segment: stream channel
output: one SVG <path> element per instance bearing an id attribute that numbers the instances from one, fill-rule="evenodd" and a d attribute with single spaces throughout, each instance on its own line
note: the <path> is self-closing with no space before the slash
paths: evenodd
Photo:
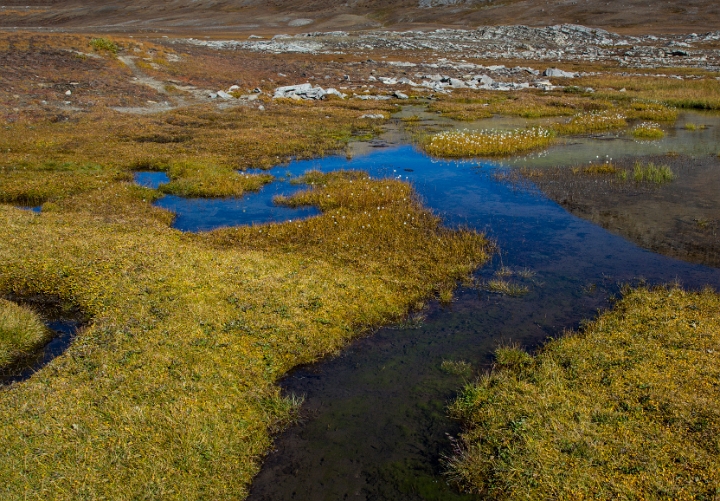
<path id="1" fill-rule="evenodd" d="M 501 268 L 533 272 L 507 278 L 530 289 L 519 298 L 494 294 L 479 289 L 459 288 L 451 305 L 430 304 L 421 319 L 399 326 L 385 327 L 351 344 L 338 356 L 293 370 L 280 383 L 286 393 L 304 397 L 300 421 L 275 438 L 275 450 L 267 457 L 251 488 L 249 500 L 449 500 L 476 499 L 457 491 L 445 481 L 443 458 L 451 454 L 460 426 L 447 417 L 447 406 L 470 377 L 443 372 L 442 361 L 469 361 L 476 374 L 490 366 L 494 349 L 502 343 L 516 343 L 531 350 L 605 309 L 623 284 L 679 282 L 685 288 L 720 287 L 720 269 L 685 262 L 649 251 L 568 212 L 534 188 L 518 188 L 498 180 L 494 174 L 508 167 L 509 163 L 482 161 L 444 161 L 430 158 L 412 146 L 399 141 L 384 148 L 367 149 L 353 158 L 335 157 L 296 162 L 271 169 L 278 181 L 240 199 L 190 200 L 168 196 L 155 203 L 176 213 L 175 227 L 185 231 L 200 231 L 228 225 L 253 224 L 313 216 L 315 208 L 296 210 L 273 206 L 272 196 L 306 188 L 287 181 L 309 170 L 357 169 L 369 172 L 374 177 L 398 177 L 411 182 L 424 204 L 440 216 L 448 227 L 469 227 L 486 233 L 500 248 L 491 261 L 475 273 L 480 282 L 490 279 Z M 651 146 L 614 136 L 594 137 L 558 146 L 547 153 L 510 161 L 516 164 L 547 164 L 550 155 L 554 164 L 588 163 L 600 156 L 642 155 L 669 149 L 693 155 L 717 154 L 719 127 L 710 128 L 708 134 L 683 137 L 679 129 Z M 137 173 L 136 182 L 153 187 L 167 179 L 163 173 Z M 718 117 L 704 117 L 718 125 Z"/>

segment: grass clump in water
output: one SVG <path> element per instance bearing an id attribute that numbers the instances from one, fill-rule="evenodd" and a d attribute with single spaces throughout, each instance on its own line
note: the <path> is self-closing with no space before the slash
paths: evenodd
<path id="1" fill-rule="evenodd" d="M 627 127 L 628 124 L 624 115 L 616 112 L 592 112 L 576 115 L 567 122 L 555 124 L 553 128 L 558 134 L 567 135 L 575 135 L 599 132 L 607 131 Z"/>
<path id="2" fill-rule="evenodd" d="M 641 139 L 648 139 L 652 140 L 661 139 L 665 136 L 665 132 L 662 130 L 658 124 L 649 122 L 645 122 L 638 125 L 633 129 L 632 133 L 634 137 Z"/>
<path id="3" fill-rule="evenodd" d="M 639 161 L 637 161 L 634 166 L 632 175 L 635 182 L 640 183 L 648 183 L 661 184 L 669 182 L 673 180 L 675 176 L 669 166 L 665 165 L 656 165 L 652 162 L 645 164 Z"/>
<path id="4" fill-rule="evenodd" d="M 583 167 L 574 167 L 571 169 L 573 174 L 578 175 L 596 176 L 599 175 L 609 175 L 616 174 L 620 171 L 614 164 L 608 161 L 608 162 L 593 164 Z"/>
<path id="5" fill-rule="evenodd" d="M 540 127 L 528 129 L 517 129 L 510 131 L 486 130 L 477 132 L 465 130 L 444 132 L 430 136 L 422 142 L 423 149 L 428 153 L 435 156 L 460 158 L 465 157 L 488 157 L 507 156 L 517 153 L 539 149 L 549 146 L 554 140 L 554 135 L 550 130 Z"/>
<path id="6" fill-rule="evenodd" d="M 0 298 L 0 368 L 7 366 L 18 358 L 28 354 L 49 338 L 49 331 L 40 318 L 35 312 L 28 308 Z"/>
<path id="7" fill-rule="evenodd" d="M 466 361 L 460 360 L 461 361 L 443 360 L 440 366 L 440 369 L 447 374 L 465 377 L 465 378 L 469 378 L 473 372 L 472 365 Z"/>
<path id="8" fill-rule="evenodd" d="M 720 478 L 720 402 L 716 390 L 718 373 L 717 354 L 720 343 L 720 296 L 712 291 L 686 292 L 676 288 L 642 289 L 628 291 L 616 307 L 588 325 L 582 333 L 570 334 L 549 342 L 537 356 L 520 356 L 520 363 L 507 363 L 507 353 L 498 353 L 498 369 L 467 386 L 451 408 L 452 414 L 466 424 L 456 455 L 449 461 L 450 473 L 466 490 L 502 500 L 537 499 L 702 499 L 715 497 Z"/>
<path id="9" fill-rule="evenodd" d="M 628 108 L 624 110 L 624 113 L 628 119 L 632 119 L 647 120 L 659 122 L 676 122 L 678 115 L 678 111 L 676 108 L 666 106 L 660 103 L 644 102 L 639 102 L 637 101 L 630 104 Z"/>
<path id="10" fill-rule="evenodd" d="M 511 282 L 501 279 L 492 279 L 483 284 L 482 288 L 487 291 L 492 293 L 513 296 L 520 296 L 526 294 L 530 291 L 529 287 Z"/>
<path id="11" fill-rule="evenodd" d="M 232 168 L 186 162 L 173 163 L 167 171 L 171 182 L 160 185 L 159 190 L 164 193 L 188 197 L 217 197 L 240 196 L 247 191 L 254 191 L 273 181 L 274 177 L 269 174 L 259 174 L 249 175 L 238 172 Z"/>

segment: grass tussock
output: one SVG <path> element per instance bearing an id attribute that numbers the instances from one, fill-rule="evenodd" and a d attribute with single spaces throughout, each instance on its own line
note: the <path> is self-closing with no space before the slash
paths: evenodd
<path id="1" fill-rule="evenodd" d="M 432 102 L 427 109 L 432 112 L 438 112 L 443 116 L 454 120 L 465 121 L 473 121 L 493 117 L 493 112 L 489 108 L 487 103 L 462 103 L 447 101 Z"/>
<path id="2" fill-rule="evenodd" d="M 530 292 L 529 286 L 519 284 L 502 279 L 492 279 L 481 285 L 481 288 L 491 293 L 512 296 L 521 296 Z"/>
<path id="3" fill-rule="evenodd" d="M 467 378 L 471 377 L 473 372 L 472 366 L 469 362 L 461 360 L 460 361 L 448 360 L 443 360 L 440 366 L 440 368 L 444 373 L 462 377 Z"/>
<path id="4" fill-rule="evenodd" d="M 152 191 L 121 180 L 47 203 L 40 215 L 0 204 L 0 292 L 4 294 L 49 294 L 73 303 L 92 319 L 67 351 L 24 383 L 0 394 L 0 498 L 235 499 L 246 497 L 249 484 L 271 444 L 270 434 L 292 418 L 298 402 L 282 397 L 276 381 L 291 368 L 335 351 L 368 327 L 399 321 L 420 302 L 453 286 L 487 258 L 483 235 L 442 228 L 440 220 L 422 207 L 409 185 L 395 180 L 373 180 L 360 173 L 309 176 L 315 185 L 287 202 L 318 205 L 323 211 L 319 216 L 299 222 L 225 229 L 199 234 L 184 234 L 169 227 L 171 214 L 150 205 Z"/>
<path id="5" fill-rule="evenodd" d="M 93 50 L 98 51 L 104 51 L 116 55 L 120 49 L 119 45 L 115 42 L 106 38 L 100 37 L 91 39 L 89 43 Z"/>
<path id="6" fill-rule="evenodd" d="M 608 161 L 607 162 L 592 164 L 582 167 L 575 167 L 571 168 L 572 173 L 576 175 L 597 176 L 615 175 L 621 170 L 612 163 Z"/>
<path id="7" fill-rule="evenodd" d="M 601 132 L 623 128 L 628 126 L 625 116 L 617 112 L 592 112 L 579 114 L 571 118 L 568 122 L 555 124 L 552 129 L 559 134 L 564 135 L 575 135 Z"/>
<path id="8" fill-rule="evenodd" d="M 211 165 L 204 165 L 186 161 L 171 164 L 167 171 L 171 182 L 160 185 L 159 192 L 188 197 L 218 197 L 239 196 L 248 191 L 256 191 L 264 185 L 273 181 L 274 177 L 269 174 L 258 174 L 250 175 L 238 172 L 230 168 Z"/>
<path id="9" fill-rule="evenodd" d="M 652 162 L 645 164 L 639 161 L 637 161 L 633 167 L 632 178 L 636 183 L 646 183 L 661 184 L 669 182 L 673 180 L 675 176 L 669 166 L 665 165 L 657 165 Z"/>
<path id="10" fill-rule="evenodd" d="M 674 288 L 640 289 L 628 292 L 612 311 L 606 312 L 580 332 L 552 341 L 534 358 L 516 349 L 498 350 L 496 371 L 467 386 L 451 408 L 453 415 L 464 422 L 467 427 L 458 450 L 449 463 L 451 475 L 468 491 L 481 493 L 493 499 L 714 499 L 720 480 L 720 401 L 717 397 L 720 295 L 708 290 L 690 293 Z"/>
<path id="11" fill-rule="evenodd" d="M 423 149 L 429 154 L 440 157 L 489 157 L 506 156 L 518 153 L 544 148 L 550 145 L 554 140 L 554 135 L 550 130 L 540 127 L 528 129 L 518 129 L 510 131 L 487 130 L 481 131 L 456 131 L 444 132 L 430 136 L 422 142 Z"/>
<path id="12" fill-rule="evenodd" d="M 662 130 L 658 124 L 650 122 L 643 122 L 632 129 L 632 134 L 635 138 L 649 140 L 654 140 L 661 139 L 665 136 L 665 132 Z"/>
<path id="13" fill-rule="evenodd" d="M 48 339 L 49 331 L 36 313 L 30 309 L 0 298 L 0 368 L 7 366 L 15 360 L 31 352 Z"/>
<path id="14" fill-rule="evenodd" d="M 624 111 L 625 116 L 629 119 L 645 120 L 657 122 L 675 122 L 678 117 L 678 112 L 677 108 L 671 107 L 658 103 L 635 101 L 630 104 Z"/>

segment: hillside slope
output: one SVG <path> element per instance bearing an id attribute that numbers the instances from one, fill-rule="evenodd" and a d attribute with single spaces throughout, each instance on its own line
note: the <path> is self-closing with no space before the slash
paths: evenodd
<path id="1" fill-rule="evenodd" d="M 319 0 L 174 0 L 163 2 L 144 0 L 114 1 L 100 3 L 80 0 L 6 0 L 0 8 L 0 29 L 25 28 L 118 31 L 158 30 L 175 32 L 190 31 L 292 32 L 314 30 L 424 27 L 441 25 L 471 27 L 483 25 L 520 24 L 535 26 L 574 23 L 626 32 L 699 32 L 716 30 L 720 23 L 720 3 L 709 0 L 671 0 L 660 3 L 641 0 L 403 0 L 396 2 L 385 0 L 349 0 L 345 2 L 331 2 Z"/>

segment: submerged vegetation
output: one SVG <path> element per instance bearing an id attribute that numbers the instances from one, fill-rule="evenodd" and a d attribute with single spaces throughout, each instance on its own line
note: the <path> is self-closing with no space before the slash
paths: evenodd
<path id="1" fill-rule="evenodd" d="M 631 498 L 714 499 L 720 480 L 720 403 L 716 397 L 719 372 L 717 360 L 720 337 L 720 296 L 711 290 L 688 292 L 672 287 L 649 290 L 642 288 L 628 292 L 612 311 L 604 313 L 580 333 L 569 334 L 551 342 L 535 357 L 512 347 L 497 351 L 497 370 L 468 385 L 452 406 L 452 414 L 467 425 L 459 448 L 449 464 L 451 474 L 465 489 L 497 499 L 606 499 Z"/>
<path id="2" fill-rule="evenodd" d="M 34 311 L 28 308 L 0 298 L 0 370 L 15 360 L 31 352 L 48 339 L 49 331 L 40 318 Z"/>
<path id="3" fill-rule="evenodd" d="M 506 156 L 517 153 L 543 148 L 551 144 L 554 139 L 554 135 L 550 130 L 539 127 L 528 129 L 519 129 L 508 131 L 489 130 L 476 132 L 467 130 L 444 132 L 430 136 L 421 143 L 427 153 L 441 157 L 459 157 Z"/>

